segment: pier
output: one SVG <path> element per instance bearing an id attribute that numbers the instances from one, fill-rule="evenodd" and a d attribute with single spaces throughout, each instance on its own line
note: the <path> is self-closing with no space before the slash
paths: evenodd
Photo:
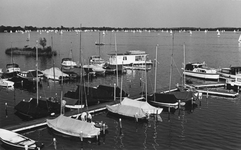
<path id="1" fill-rule="evenodd" d="M 233 92 L 226 90 L 228 91 L 217 90 L 219 89 L 215 90 L 211 90 L 207 88 L 217 88 L 224 87 L 227 85 L 224 83 L 211 83 L 213 84 L 208 84 L 194 85 L 190 85 L 186 84 L 187 87 L 191 88 L 195 88 L 196 90 L 197 91 L 201 93 L 208 95 L 206 96 L 210 95 L 219 96 L 233 98 L 237 97 L 239 94 L 240 93 Z M 206 91 L 205 89 L 206 87 Z"/>
<path id="2" fill-rule="evenodd" d="M 43 127 L 47 125 L 46 120 L 46 119 L 51 118 L 58 117 L 56 116 L 50 116 L 48 117 L 47 117 L 31 120 L 20 123 L 20 124 L 8 126 L 4 127 L 4 129 L 10 130 L 14 132 L 22 132 L 28 130 L 32 130 L 34 129 Z M 106 110 L 106 105 L 114 105 L 120 102 L 119 100 L 117 100 L 113 101 L 104 103 L 100 103 L 100 104 L 87 107 L 77 110 L 73 110 L 65 113 L 64 115 L 67 116 L 74 116 L 85 111 L 87 111 L 92 114 L 93 114 Z"/>

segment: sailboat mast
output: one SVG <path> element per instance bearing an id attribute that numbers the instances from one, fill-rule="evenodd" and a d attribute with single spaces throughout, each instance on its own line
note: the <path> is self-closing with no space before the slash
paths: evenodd
<path id="1" fill-rule="evenodd" d="M 171 60 L 170 73 L 170 77 L 169 86 L 169 90 L 170 92 L 172 81 L 172 72 L 173 66 L 172 68 L 173 64 L 173 56 L 174 42 L 174 33 L 173 31 L 172 38 L 172 47 Z"/>
<path id="2" fill-rule="evenodd" d="M 82 80 L 83 71 L 82 67 L 81 65 L 80 71 L 80 78 L 79 93 L 79 102 L 81 102 L 81 106 L 83 104 L 82 99 L 83 96 L 82 95 L 83 90 L 82 89 L 82 85 L 83 81 L 82 83 L 83 78 Z M 81 57 L 82 57 L 81 42 L 81 29 L 82 25 L 80 23 L 80 47 L 79 60 L 80 66 L 81 64 L 82 66 L 82 61 Z M 78 114 L 79 112 L 79 107 L 78 109 Z"/>
<path id="3" fill-rule="evenodd" d="M 117 88 L 118 86 L 118 70 L 117 57 L 117 51 L 116 38 L 116 33 L 115 35 L 115 45 L 116 59 L 116 72 L 117 84 Z"/>
<path id="4" fill-rule="evenodd" d="M 155 65 L 155 73 L 154 86 L 154 93 L 156 93 L 156 84 L 157 80 L 156 82 L 157 78 L 156 80 L 157 76 L 156 78 L 157 74 L 157 56 L 158 44 L 156 47 L 156 52 Z"/>
<path id="5" fill-rule="evenodd" d="M 100 56 L 100 31 L 99 34 L 99 46 L 98 44 L 99 50 L 99 58 Z"/>
<path id="6" fill-rule="evenodd" d="M 185 71 L 185 64 L 186 66 L 185 60 L 185 56 L 186 58 L 185 53 L 185 44 L 184 42 L 183 48 L 184 52 L 183 53 L 184 57 L 183 68 L 184 73 Z M 185 80 L 185 75 L 183 73 L 183 86 L 185 89 L 186 82 L 185 84 L 186 78 Z"/>
<path id="7" fill-rule="evenodd" d="M 146 98 L 145 98 L 147 102 L 147 69 L 146 70 L 147 66 L 146 62 L 147 54 L 145 57 L 145 82 L 146 80 L 145 89 L 145 96 Z"/>
<path id="8" fill-rule="evenodd" d="M 36 81 L 37 95 L 37 106 L 39 102 L 38 97 L 39 93 L 38 92 L 38 41 L 36 41 Z"/>

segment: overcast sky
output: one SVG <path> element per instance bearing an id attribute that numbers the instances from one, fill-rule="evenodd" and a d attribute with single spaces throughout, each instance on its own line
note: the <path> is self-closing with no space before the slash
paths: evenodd
<path id="1" fill-rule="evenodd" d="M 88 27 L 158 27 L 204 27 L 241 27 L 241 0 L 0 0 L 0 25 L 11 26 L 17 26 L 56 27 L 64 26 L 67 27 L 79 27 L 81 23 L 83 27 Z"/>

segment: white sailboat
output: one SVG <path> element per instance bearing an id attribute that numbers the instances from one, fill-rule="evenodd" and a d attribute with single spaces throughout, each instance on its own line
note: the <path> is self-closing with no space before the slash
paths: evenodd
<path id="1" fill-rule="evenodd" d="M 238 41 L 240 44 L 241 42 L 241 36 L 240 34 Z"/>

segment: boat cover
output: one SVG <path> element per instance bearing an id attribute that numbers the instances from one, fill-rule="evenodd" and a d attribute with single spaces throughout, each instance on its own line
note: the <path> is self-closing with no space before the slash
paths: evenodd
<path id="1" fill-rule="evenodd" d="M 108 106 L 107 104 L 107 108 L 110 112 L 119 114 L 120 115 L 128 116 L 129 117 L 133 117 L 144 118 L 151 114 L 156 114 L 156 111 L 159 115 L 162 112 L 163 108 L 157 108 L 152 106 L 146 102 L 135 100 L 128 98 L 124 98 L 122 102 L 120 104 L 113 106 Z"/>
<path id="2" fill-rule="evenodd" d="M 150 101 L 154 101 L 154 97 L 155 95 L 155 100 L 156 102 L 169 103 L 177 103 L 178 101 L 178 100 L 174 94 L 160 93 L 155 93 L 153 94 L 149 96 L 148 95 L 148 100 Z"/>
<path id="3" fill-rule="evenodd" d="M 82 137 L 85 138 L 92 138 L 100 134 L 100 128 L 96 128 L 93 123 L 90 123 L 88 122 L 75 119 L 61 115 L 54 119 L 47 119 L 47 125 L 55 130 L 64 134 L 70 135 L 71 136 L 80 137 L 81 132 L 82 133 Z"/>
<path id="4" fill-rule="evenodd" d="M 55 67 L 52 67 L 52 68 L 44 70 L 45 71 L 42 71 L 44 75 L 48 75 L 52 76 L 56 75 L 54 76 L 58 78 L 61 76 L 66 77 L 70 76 L 67 74 L 62 72 L 59 68 Z"/>
<path id="5" fill-rule="evenodd" d="M 140 119 L 145 119 L 147 116 L 143 109 L 142 109 L 138 107 L 126 105 L 117 104 L 119 105 L 110 106 L 108 105 L 106 106 L 108 110 L 109 111 L 113 113 L 129 117 L 136 117 Z"/>
<path id="6" fill-rule="evenodd" d="M 150 105 L 148 102 L 144 101 L 134 100 L 126 97 L 126 99 L 125 97 L 121 103 L 123 105 L 125 105 L 137 107 L 143 109 L 144 112 L 148 114 L 157 114 L 155 113 L 161 114 L 161 113 L 163 109 L 164 108 L 158 108 Z"/>
<path id="7" fill-rule="evenodd" d="M 170 92 L 170 94 L 174 94 L 177 99 L 182 101 L 185 102 L 191 100 L 193 97 L 193 93 L 195 92 L 191 91 L 173 91 L 175 92 Z"/>

